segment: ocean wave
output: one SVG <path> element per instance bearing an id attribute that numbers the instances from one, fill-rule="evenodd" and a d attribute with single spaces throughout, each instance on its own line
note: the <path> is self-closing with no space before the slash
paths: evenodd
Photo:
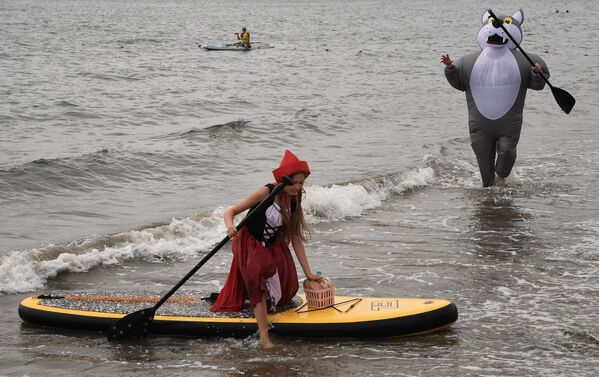
<path id="1" fill-rule="evenodd" d="M 64 272 L 78 273 L 88 271 L 94 267 L 116 265 L 128 260 L 137 259 L 155 262 L 171 259 L 187 259 L 197 256 L 198 250 L 204 250 L 215 244 L 226 231 L 222 220 L 223 208 L 219 208 L 208 214 L 197 214 L 181 219 L 173 219 L 169 224 L 153 225 L 137 230 L 94 238 L 62 245 L 50 245 L 45 247 L 22 251 L 14 251 L 0 259 L 0 293 L 15 293 L 32 291 L 43 288 L 48 280 Z"/>
<path id="2" fill-rule="evenodd" d="M 305 209 L 313 222 L 338 220 L 349 217 L 356 217 L 362 215 L 365 211 L 379 207 L 391 194 L 402 194 L 434 183 L 436 179 L 433 169 L 427 167 L 408 172 L 407 174 L 395 173 L 379 177 L 367 179 L 342 185 L 334 185 L 327 187 L 310 186 L 306 188 L 307 198 L 305 205 Z"/>
<path id="3" fill-rule="evenodd" d="M 435 173 L 437 175 L 440 186 L 444 188 L 455 188 L 459 187 L 464 188 L 477 188 L 481 187 L 481 183 L 480 179 L 479 170 L 474 159 L 467 160 L 452 158 L 447 158 L 447 156 L 438 156 L 430 154 L 424 157 L 426 166 L 430 167 Z M 443 148 L 440 154 L 444 153 Z"/>
<path id="4" fill-rule="evenodd" d="M 135 38 L 130 38 L 120 39 L 116 40 L 117 43 L 128 44 L 143 44 L 147 43 L 154 44 L 159 44 L 164 42 L 164 40 L 155 38 L 147 37 L 139 37 Z"/>
<path id="5" fill-rule="evenodd" d="M 509 195 L 516 194 L 520 196 L 533 197 L 554 196 L 556 192 L 566 193 L 574 188 L 570 185 L 546 179 L 552 176 L 546 162 L 541 159 L 530 159 L 526 164 L 515 166 L 507 180 L 508 188 L 499 188 L 495 187 L 483 188 L 478 167 L 474 155 L 470 158 L 452 157 L 446 156 L 446 149 L 442 147 L 439 155 L 427 154 L 424 158 L 425 166 L 430 167 L 434 171 L 439 186 L 444 189 L 460 188 L 479 191 L 481 193 L 488 191 L 500 190 Z"/>
<path id="6" fill-rule="evenodd" d="M 64 272 L 85 272 L 95 267 L 117 265 L 129 260 L 136 259 L 159 262 L 170 259 L 188 259 L 197 257 L 198 253 L 207 250 L 218 242 L 227 233 L 222 219 L 224 208 L 218 208 L 209 213 L 197 213 L 185 218 L 173 219 L 167 224 L 156 224 L 122 233 L 101 236 L 63 245 L 50 245 L 45 247 L 22 251 L 14 251 L 0 259 L 0 293 L 15 293 L 32 291 L 43 288 L 48 280 Z M 361 216 L 366 211 L 380 206 L 389 195 L 400 194 L 418 189 L 436 182 L 432 168 L 421 168 L 404 174 L 396 173 L 351 183 L 328 186 L 310 186 L 306 188 L 307 194 L 304 206 L 309 221 L 317 223 Z"/>
<path id="7" fill-rule="evenodd" d="M 151 261 L 196 257 L 198 252 L 204 252 L 219 241 L 225 234 L 222 218 L 223 208 L 218 208 L 211 213 L 196 214 L 180 219 L 174 219 L 166 224 L 150 225 L 122 233 L 107 235 L 61 245 L 52 245 L 41 248 L 13 252 L 0 259 L 0 292 L 7 293 L 25 292 L 43 288 L 47 281 L 63 272 L 84 272 L 98 266 L 113 265 L 135 259 Z M 315 223 L 337 221 L 360 216 L 381 206 L 391 195 L 403 195 L 433 185 L 438 188 L 455 188 L 468 189 L 475 188 L 477 192 L 485 193 L 490 190 L 480 190 L 479 174 L 473 162 L 428 155 L 424 159 L 423 166 L 406 172 L 398 172 L 326 186 L 306 186 L 306 197 L 304 201 L 304 208 L 308 222 Z M 39 159 L 11 172 L 14 176 L 32 174 L 38 176 L 41 170 L 50 171 L 54 180 L 61 176 L 73 161 L 66 159 Z M 580 257 L 586 260 L 596 261 L 596 254 L 590 246 L 597 246 L 598 222 L 588 221 L 580 224 L 572 224 L 572 229 L 579 229 L 581 234 Z M 535 192 L 535 179 L 530 182 L 529 172 L 520 173 L 519 183 L 505 192 L 508 198 L 515 193 Z M 113 151 L 103 149 L 77 160 L 113 165 Z M 92 169 L 78 169 L 87 175 Z M 84 179 L 80 179 L 76 184 L 83 185 Z M 143 160 L 151 159 L 153 156 L 143 156 Z M 6 171 L 0 171 L 0 179 Z"/>
<path id="8" fill-rule="evenodd" d="M 103 148 L 92 153 L 76 156 L 49 158 L 41 158 L 16 166 L 0 170 L 0 200 L 10 201 L 17 197 L 23 197 L 23 195 L 53 194 L 62 195 L 66 192 L 94 190 L 100 188 L 112 188 L 115 182 L 139 181 L 156 179 L 159 174 L 167 175 L 170 167 L 165 166 L 171 160 L 170 156 L 149 153 L 121 151 Z M 174 160 L 174 165 L 181 162 Z"/>
<path id="9" fill-rule="evenodd" d="M 78 105 L 74 103 L 64 100 L 62 100 L 55 103 L 57 106 L 66 107 L 78 107 Z"/>
<path id="10" fill-rule="evenodd" d="M 197 137 L 214 136 L 221 132 L 229 132 L 227 131 L 239 132 L 247 128 L 247 127 L 250 122 L 244 119 L 240 119 L 236 120 L 212 125 L 203 128 L 193 127 L 187 130 L 156 136 L 152 139 L 159 140 L 186 140 L 193 139 Z"/>
<path id="11" fill-rule="evenodd" d="M 139 81 L 145 79 L 141 75 L 136 73 L 127 75 L 112 74 L 92 72 L 83 72 L 78 75 L 82 77 L 86 77 L 97 80 L 110 81 Z"/>

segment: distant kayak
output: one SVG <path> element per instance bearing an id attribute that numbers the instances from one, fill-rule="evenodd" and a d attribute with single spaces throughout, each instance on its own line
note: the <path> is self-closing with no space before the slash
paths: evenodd
<path id="1" fill-rule="evenodd" d="M 258 42 L 251 43 L 251 48 L 247 49 L 244 47 L 236 43 L 218 44 L 207 45 L 199 46 L 202 48 L 209 51 L 249 51 L 257 49 L 261 49 L 274 48 L 274 46 L 266 43 Z"/>

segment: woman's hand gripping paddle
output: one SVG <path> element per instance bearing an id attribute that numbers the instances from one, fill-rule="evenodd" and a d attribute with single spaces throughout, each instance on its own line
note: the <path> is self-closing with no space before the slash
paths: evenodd
<path id="1" fill-rule="evenodd" d="M 550 88 L 553 94 L 556 101 L 562 110 L 567 114 L 569 114 L 576 102 L 575 98 L 571 94 L 564 90 L 553 86 L 546 77 L 541 70 L 539 73 L 543 79 Z M 493 24 L 494 27 L 501 27 L 501 28 L 524 56 L 531 64 L 532 66 L 536 65 L 526 53 L 503 25 L 503 21 L 498 18 L 493 12 L 490 8 L 488 11 L 490 16 L 494 19 Z"/>
<path id="2" fill-rule="evenodd" d="M 227 236 L 217 245 L 180 281 L 152 307 L 144 309 L 128 314 L 109 327 L 107 336 L 110 341 L 117 340 L 115 341 L 123 340 L 127 338 L 134 339 L 138 339 L 144 337 L 148 331 L 157 310 L 172 295 L 201 267 L 223 246 L 231 239 Z M 265 199 L 240 222 L 236 227 L 239 230 L 251 219 L 267 205 L 269 201 L 283 189 L 287 185 L 292 185 L 293 181 L 285 175 L 282 182 L 276 186 L 266 199 Z"/>

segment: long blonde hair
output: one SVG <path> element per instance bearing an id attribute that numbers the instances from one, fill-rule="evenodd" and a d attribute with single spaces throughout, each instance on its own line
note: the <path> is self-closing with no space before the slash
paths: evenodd
<path id="1" fill-rule="evenodd" d="M 301 194 L 297 196 L 295 209 L 292 213 L 289 207 L 291 203 L 286 194 L 280 194 L 279 200 L 283 214 L 283 234 L 287 240 L 291 241 L 295 236 L 305 242 L 310 238 L 310 232 L 308 223 L 305 220 L 301 204 L 302 198 L 305 194 L 305 190 L 302 188 Z"/>

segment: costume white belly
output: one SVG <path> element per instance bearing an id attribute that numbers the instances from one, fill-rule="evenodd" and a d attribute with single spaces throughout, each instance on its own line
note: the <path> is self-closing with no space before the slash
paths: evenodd
<path id="1" fill-rule="evenodd" d="M 514 104 L 519 93 L 521 81 L 521 74 L 515 58 L 511 51 L 506 48 L 499 48 L 487 47 L 481 53 L 477 59 L 473 67 L 469 83 L 473 99 L 478 110 L 485 118 L 492 120 L 498 119 L 505 115 Z"/>

